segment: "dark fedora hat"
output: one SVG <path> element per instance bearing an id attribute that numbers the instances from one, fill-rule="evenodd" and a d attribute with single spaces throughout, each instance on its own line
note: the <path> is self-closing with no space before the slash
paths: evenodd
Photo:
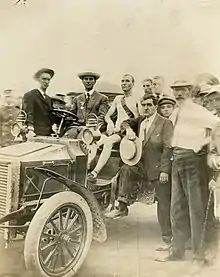
<path id="1" fill-rule="evenodd" d="M 86 71 L 86 72 L 79 73 L 78 76 L 81 80 L 82 79 L 86 76 L 91 76 L 95 78 L 97 81 L 100 77 L 100 74 L 90 71 Z"/>
<path id="2" fill-rule="evenodd" d="M 52 79 L 55 73 L 54 70 L 53 70 L 49 68 L 43 68 L 39 70 L 34 74 L 34 78 L 37 79 L 42 75 L 40 74 L 47 73 L 51 76 Z"/>
<path id="3" fill-rule="evenodd" d="M 163 96 L 163 97 L 159 99 L 158 104 L 158 106 L 160 106 L 164 104 L 172 104 L 174 106 L 176 103 L 176 101 L 173 97 L 169 96 Z"/>

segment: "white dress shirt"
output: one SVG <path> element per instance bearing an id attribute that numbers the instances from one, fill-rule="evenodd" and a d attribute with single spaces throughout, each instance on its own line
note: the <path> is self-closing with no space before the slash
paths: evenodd
<path id="1" fill-rule="evenodd" d="M 87 100 L 88 98 L 88 94 L 90 99 L 93 94 L 95 89 L 93 88 L 92 90 L 88 91 L 85 90 L 85 95 Z"/>
<path id="2" fill-rule="evenodd" d="M 141 122 L 140 128 L 139 139 L 142 141 L 144 141 L 145 135 L 149 130 L 157 114 L 157 113 L 156 111 L 153 115 L 148 118 L 147 118 Z"/>
<path id="3" fill-rule="evenodd" d="M 183 104 L 174 111 L 170 118 L 174 125 L 174 131 L 172 141 L 171 143 L 172 147 L 178 147 L 186 149 L 190 149 L 197 153 L 197 152 L 201 150 L 203 146 L 207 144 L 210 140 L 210 133 L 208 136 L 207 131 L 213 129 L 219 121 L 219 118 L 214 115 L 203 107 L 195 103 L 191 99 L 187 99 Z"/>
<path id="4" fill-rule="evenodd" d="M 39 92 L 42 94 L 43 98 L 45 98 L 46 92 L 45 90 L 45 93 L 42 89 L 38 88 Z"/>

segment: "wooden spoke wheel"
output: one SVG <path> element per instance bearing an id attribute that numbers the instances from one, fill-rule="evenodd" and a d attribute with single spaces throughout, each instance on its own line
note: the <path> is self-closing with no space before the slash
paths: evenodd
<path id="1" fill-rule="evenodd" d="M 87 254 L 90 247 L 93 234 L 93 229 L 92 216 L 87 202 L 79 195 L 73 192 L 61 192 L 48 199 L 40 208 L 35 215 L 32 220 L 26 236 L 24 252 L 25 263 L 28 270 L 38 273 L 38 276 L 67 277 L 73 276 L 81 266 Z"/>

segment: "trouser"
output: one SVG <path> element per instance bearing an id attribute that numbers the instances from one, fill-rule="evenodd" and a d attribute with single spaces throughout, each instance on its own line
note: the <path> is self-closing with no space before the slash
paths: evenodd
<path id="1" fill-rule="evenodd" d="M 195 255 L 199 253 L 205 214 L 204 200 L 202 196 L 201 181 L 203 177 L 203 172 L 200 171 L 201 156 L 199 156 L 191 150 L 175 148 L 173 152 L 172 179 L 172 187 L 171 210 L 171 219 L 173 238 L 173 251 L 180 256 L 184 254 L 185 248 L 185 244 L 191 235 L 192 248 Z"/>
<path id="2" fill-rule="evenodd" d="M 157 216 L 161 231 L 162 235 L 162 238 L 165 243 L 170 243 L 172 238 L 171 221 L 170 216 L 171 196 L 171 183 L 169 179 L 169 182 L 165 184 L 161 184 L 158 180 L 151 182 L 153 186 L 155 189 L 157 200 Z"/>
<path id="3" fill-rule="evenodd" d="M 68 138 L 77 139 L 78 135 L 79 135 L 83 128 L 82 126 L 73 126 L 71 127 L 70 127 L 66 133 L 65 132 L 64 137 Z"/>
<path id="4" fill-rule="evenodd" d="M 170 182 L 166 184 L 161 184 L 158 180 L 150 181 L 150 187 L 155 189 L 158 201 L 157 206 L 157 214 L 158 220 L 161 230 L 163 240 L 167 243 L 171 241 L 172 235 L 170 217 L 170 213 L 171 191 L 171 187 Z M 141 179 L 146 178 L 146 173 L 143 165 L 140 161 L 137 165 L 133 166 L 126 165 L 124 164 L 121 168 L 119 176 L 118 199 L 119 202 L 125 203 L 129 206 L 132 202 L 132 193 L 134 188 Z"/>

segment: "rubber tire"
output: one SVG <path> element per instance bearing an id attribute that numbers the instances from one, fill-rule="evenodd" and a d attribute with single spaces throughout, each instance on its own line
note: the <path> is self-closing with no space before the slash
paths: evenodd
<path id="1" fill-rule="evenodd" d="M 92 215 L 89 207 L 85 199 L 78 194 L 73 192 L 61 192 L 54 195 L 47 200 L 39 209 L 34 216 L 28 229 L 25 241 L 24 248 L 24 257 L 26 268 L 29 271 L 35 274 L 37 273 L 36 277 L 37 276 L 47 277 L 51 276 L 64 277 L 73 277 L 79 269 L 83 263 L 87 255 L 90 248 L 93 236 L 93 226 Z M 66 203 L 73 203 L 77 205 L 81 208 L 85 215 L 85 219 L 87 222 L 87 231 L 85 243 L 84 248 L 78 261 L 73 268 L 68 271 L 65 275 L 48 275 L 41 267 L 38 255 L 38 248 L 41 235 L 42 232 L 47 220 L 59 206 L 61 206 Z"/>

